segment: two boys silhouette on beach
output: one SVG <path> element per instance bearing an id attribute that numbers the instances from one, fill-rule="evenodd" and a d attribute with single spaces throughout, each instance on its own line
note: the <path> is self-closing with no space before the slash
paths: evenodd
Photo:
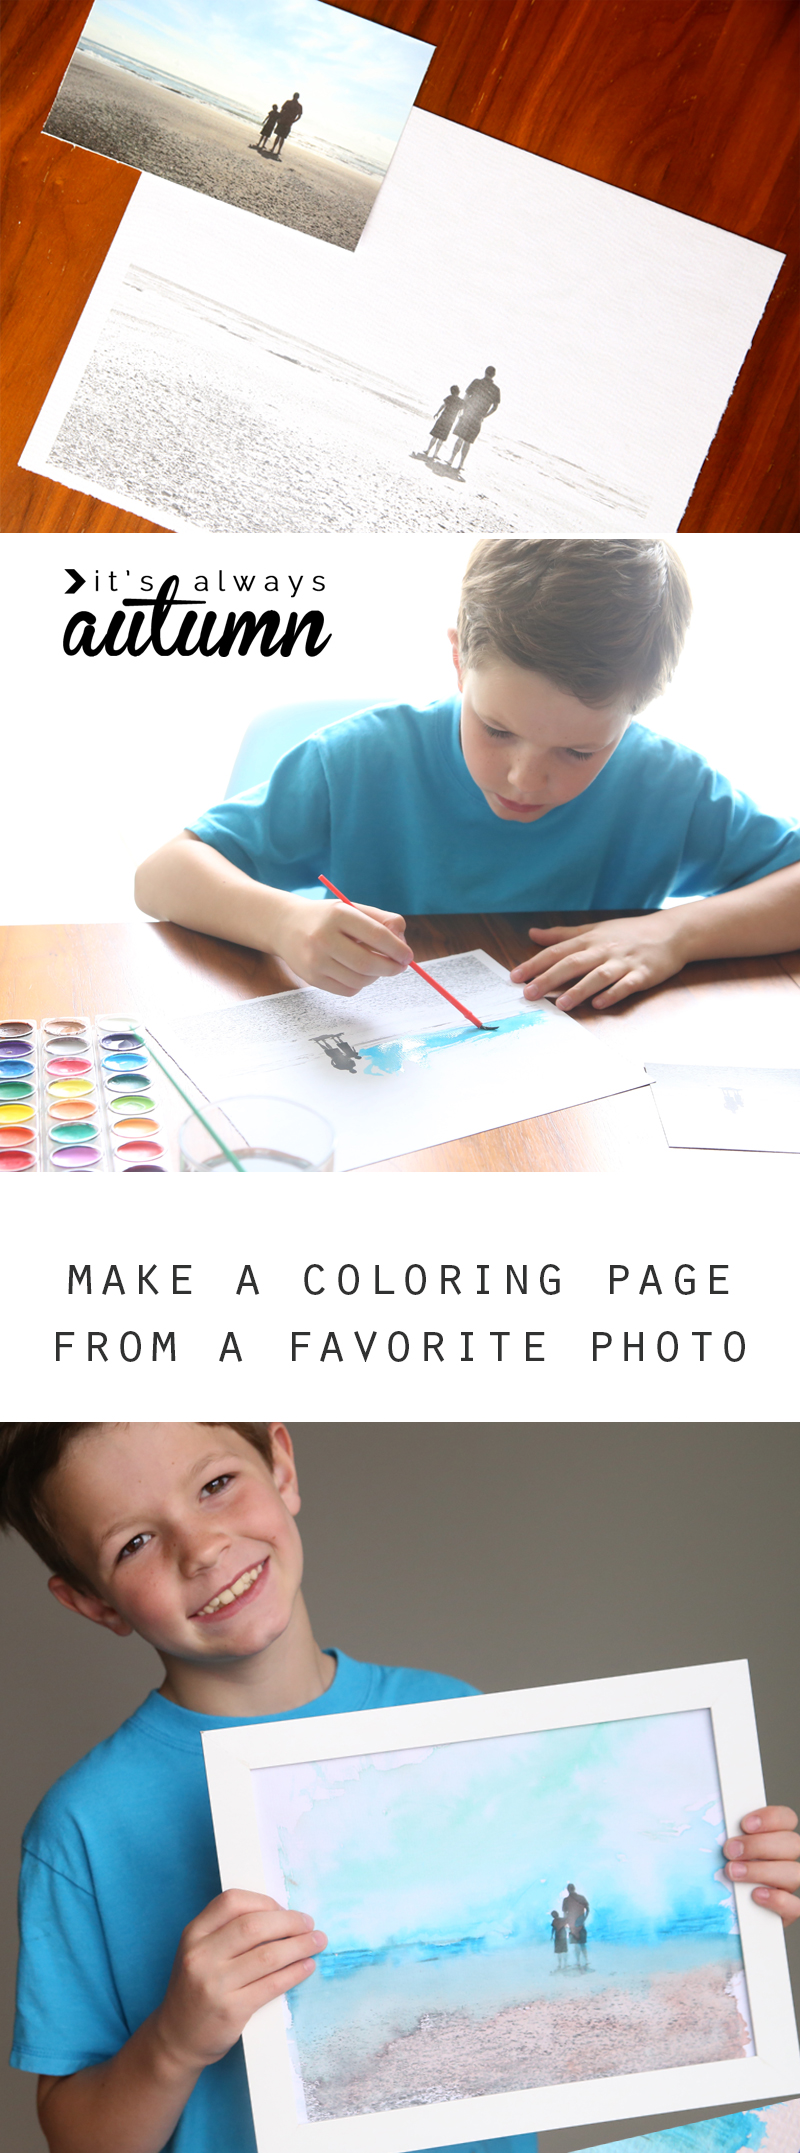
<path id="1" fill-rule="evenodd" d="M 487 366 L 483 375 L 472 380 L 462 396 L 458 384 L 453 384 L 435 416 L 427 449 L 418 453 L 418 459 L 436 463 L 439 459 L 439 447 L 448 439 L 452 430 L 455 436 L 452 452 L 444 468 L 453 471 L 454 478 L 460 478 L 469 448 L 477 438 L 485 418 L 495 411 L 500 402 L 500 391 L 495 380 L 496 367 Z"/>
<path id="2" fill-rule="evenodd" d="M 274 149 L 268 153 L 276 158 L 280 158 L 283 145 L 296 121 L 302 116 L 303 108 L 298 96 L 298 91 L 293 91 L 291 99 L 285 101 L 281 109 L 275 102 L 262 123 L 257 147 L 260 152 L 264 152 L 268 141 L 274 134 Z"/>

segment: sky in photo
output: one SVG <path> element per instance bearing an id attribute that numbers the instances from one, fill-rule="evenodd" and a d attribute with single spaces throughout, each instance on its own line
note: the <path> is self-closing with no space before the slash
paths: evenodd
<path id="1" fill-rule="evenodd" d="M 548 1933 L 549 1913 L 571 1881 L 590 1902 L 592 1934 L 634 1939 L 668 1933 L 729 1933 L 733 1925 L 729 1888 L 715 1879 L 723 1828 L 710 1713 L 695 1711 L 641 1719 L 270 1769 L 257 1773 L 257 1801 L 266 1853 L 276 1846 L 291 1905 L 313 1908 L 335 1951 L 375 1950 L 432 1936 L 441 1942 L 478 1936 L 489 1947 Z"/>
<path id="2" fill-rule="evenodd" d="M 347 147 L 386 164 L 399 137 L 434 47 L 316 0 L 195 0 L 191 6 L 180 0 L 98 0 L 87 19 L 82 36 L 242 105 L 265 113 L 275 101 L 280 106 L 296 89 L 305 110 L 299 131 Z"/>

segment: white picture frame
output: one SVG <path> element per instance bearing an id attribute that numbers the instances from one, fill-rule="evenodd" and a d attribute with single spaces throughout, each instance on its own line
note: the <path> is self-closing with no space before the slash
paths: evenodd
<path id="1" fill-rule="evenodd" d="M 269 1768 L 422 1748 L 695 1711 L 710 1713 L 726 1835 L 765 1797 L 747 1662 L 737 1661 L 375 1710 L 233 1726 L 203 1733 L 203 1746 L 222 1886 L 264 1892 L 285 1900 L 279 1866 L 268 1861 L 257 1813 L 254 1774 Z M 244 2031 L 244 2048 L 259 2153 L 401 2153 L 540 2129 L 550 2129 L 720 2104 L 747 2105 L 800 2093 L 800 2058 L 782 1928 L 776 1917 L 753 1901 L 749 1887 L 731 1887 L 739 1928 L 752 2031 L 752 2053 L 731 2060 L 690 2064 L 511 2092 L 494 2093 L 314 2121 L 299 2121 L 286 2004 L 281 1997 L 256 2012 Z"/>

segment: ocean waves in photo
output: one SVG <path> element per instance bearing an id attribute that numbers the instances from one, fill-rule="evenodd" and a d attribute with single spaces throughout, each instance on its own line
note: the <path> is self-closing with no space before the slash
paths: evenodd
<path id="1" fill-rule="evenodd" d="M 245 120 L 258 129 L 262 118 L 261 110 L 225 97 L 207 87 L 173 75 L 132 55 L 115 50 L 85 36 L 78 41 L 77 50 L 105 65 L 135 76 L 143 81 L 168 90 L 192 102 L 207 106 Z M 344 164 L 370 177 L 383 178 L 389 162 L 379 163 L 352 148 L 314 135 L 296 127 L 292 131 L 292 140 L 316 155 Z"/>

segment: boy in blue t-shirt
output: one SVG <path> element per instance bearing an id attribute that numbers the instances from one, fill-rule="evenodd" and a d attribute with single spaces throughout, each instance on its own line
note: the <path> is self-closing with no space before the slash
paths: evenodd
<path id="1" fill-rule="evenodd" d="M 147 912 L 278 956 L 307 983 L 349 997 L 377 976 L 397 976 L 413 958 L 404 932 L 407 913 L 602 911 L 616 916 L 597 924 L 529 929 L 538 952 L 510 974 L 531 1000 L 549 994 L 567 1011 L 588 999 L 602 1010 L 677 973 L 690 960 L 784 952 L 800 943 L 800 828 L 761 811 L 694 753 L 634 721 L 673 676 L 690 619 L 691 599 L 682 565 L 670 545 L 655 539 L 482 539 L 467 562 L 456 629 L 449 631 L 460 694 L 424 710 L 403 706 L 361 711 L 318 732 L 285 755 L 266 782 L 209 810 L 138 868 L 136 902 Z M 354 902 L 315 904 L 302 894 L 322 874 Z"/>
<path id="2" fill-rule="evenodd" d="M 201 1746 L 201 1730 L 235 1721 L 312 1716 L 471 1693 L 469 1685 L 430 1673 L 365 1666 L 316 1645 L 301 1591 L 302 1549 L 296 1522 L 300 1500 L 290 1438 L 283 1425 L 10 1423 L 0 1427 L 0 1521 L 15 1526 L 49 1565 L 51 1590 L 63 1605 L 123 1637 L 135 1631 L 156 1648 L 165 1668 L 165 1681 L 120 1729 L 68 1772 L 46 1796 L 24 1834 L 20 1895 L 21 1953 L 13 2063 L 39 2074 L 39 2116 L 51 2153 L 255 2153 L 240 2036 L 255 2009 L 310 1977 L 327 1938 L 314 1927 L 314 1910 L 289 1912 L 266 1895 L 243 1891 L 220 1892 Z M 755 1897 L 788 1922 L 799 1915 L 800 1847 L 794 1811 L 772 1806 L 742 1820 L 742 1838 L 725 1842 L 729 1876 L 758 1885 Z M 535 2137 L 492 2140 L 495 2153 L 535 2153 Z"/>

